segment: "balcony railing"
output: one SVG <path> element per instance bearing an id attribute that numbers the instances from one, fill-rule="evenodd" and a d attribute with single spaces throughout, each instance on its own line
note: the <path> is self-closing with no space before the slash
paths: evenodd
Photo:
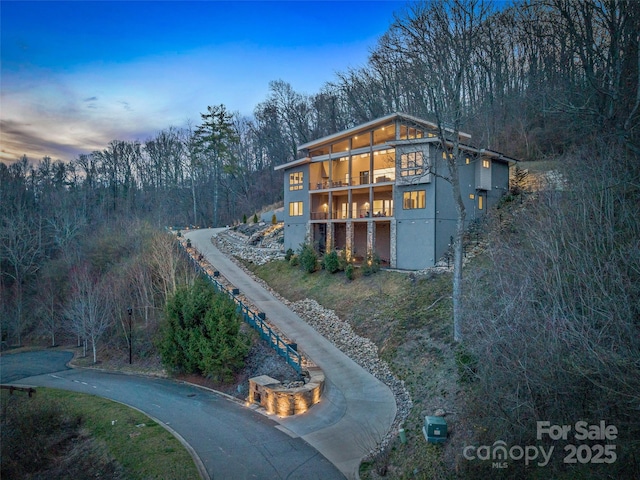
<path id="1" fill-rule="evenodd" d="M 335 188 L 352 187 L 367 185 L 374 183 L 377 184 L 390 182 L 394 182 L 394 178 L 382 175 L 373 178 L 373 182 L 369 176 L 358 176 L 348 180 L 325 180 L 318 182 L 311 182 L 309 186 L 309 190 L 322 190 Z"/>
<path id="2" fill-rule="evenodd" d="M 310 220 L 328 220 L 330 219 L 335 220 L 360 219 L 365 219 L 369 218 L 380 219 L 389 218 L 393 216 L 393 209 L 371 212 L 364 208 L 358 210 L 355 216 L 345 216 L 340 212 L 335 212 L 313 211 L 310 214 Z"/>
<path id="3" fill-rule="evenodd" d="M 338 181 L 324 180 L 326 181 L 311 183 L 310 186 L 310 190 L 320 190 L 334 188 L 345 187 L 349 186 L 348 182 L 344 181 Z"/>

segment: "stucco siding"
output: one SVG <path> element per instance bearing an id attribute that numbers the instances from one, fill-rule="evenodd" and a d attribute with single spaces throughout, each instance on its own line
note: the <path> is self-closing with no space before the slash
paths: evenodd
<path id="1" fill-rule="evenodd" d="M 285 251 L 290 248 L 294 251 L 297 252 L 302 244 L 306 241 L 307 229 L 306 223 L 285 223 L 284 246 Z"/>
<path id="2" fill-rule="evenodd" d="M 492 167 L 492 183 L 493 187 L 491 191 L 488 192 L 488 208 L 492 207 L 499 201 L 502 196 L 508 192 L 509 186 L 509 168 L 508 164 L 500 162 L 494 162 Z"/>
<path id="3" fill-rule="evenodd" d="M 370 253 L 375 253 L 392 267 L 408 270 L 422 269 L 435 265 L 447 251 L 455 234 L 458 214 L 451 184 L 443 178 L 450 175 L 441 149 L 453 147 L 449 139 L 440 142 L 434 135 L 437 125 L 403 114 L 397 113 L 302 145 L 300 159 L 278 167 L 284 175 L 284 200 L 285 248 L 298 249 L 301 243 L 312 240 L 318 249 L 340 249 L 362 261 Z M 458 164 L 461 199 L 466 211 L 466 225 L 485 215 L 508 189 L 510 159 L 498 152 L 460 143 L 461 153 Z M 463 142 L 471 137 L 464 133 L 460 138 Z"/>
<path id="4" fill-rule="evenodd" d="M 426 268 L 433 265 L 434 252 L 433 235 L 434 222 L 426 220 L 399 220 L 396 224 L 396 266 L 398 269 L 411 270 L 416 270 Z"/>

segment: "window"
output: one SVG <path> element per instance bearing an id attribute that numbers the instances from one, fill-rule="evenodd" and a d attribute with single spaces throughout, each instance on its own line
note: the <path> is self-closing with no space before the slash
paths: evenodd
<path id="1" fill-rule="evenodd" d="M 372 215 L 375 217 L 383 217 L 392 216 L 393 204 L 393 199 L 383 199 L 381 200 L 374 200 L 373 203 Z"/>
<path id="2" fill-rule="evenodd" d="M 478 195 L 478 210 L 483 210 L 483 197 L 482 195 Z"/>
<path id="3" fill-rule="evenodd" d="M 303 204 L 302 200 L 297 202 L 290 202 L 289 205 L 289 216 L 302 216 L 303 214 Z"/>
<path id="4" fill-rule="evenodd" d="M 388 141 L 395 139 L 395 128 L 394 124 L 389 124 L 377 129 L 373 131 L 373 144 L 376 145 L 384 144 Z"/>
<path id="5" fill-rule="evenodd" d="M 353 137 L 352 140 L 352 149 L 356 149 L 366 147 L 370 145 L 370 132 L 365 132 L 360 134 Z"/>
<path id="6" fill-rule="evenodd" d="M 403 192 L 403 209 L 422 209 L 426 207 L 425 200 L 425 190 L 419 190 L 415 191 Z"/>
<path id="7" fill-rule="evenodd" d="M 298 171 L 300 172 L 294 172 L 290 174 L 289 181 L 289 188 L 291 191 L 298 190 L 302 190 L 304 182 L 303 178 L 304 176 L 302 171 Z"/>
<path id="8" fill-rule="evenodd" d="M 423 138 L 424 134 L 423 130 L 412 127 L 405 125 L 400 125 L 400 140 L 406 140 Z"/>
<path id="9" fill-rule="evenodd" d="M 332 153 L 341 153 L 349 150 L 349 139 L 346 139 L 342 141 L 337 143 L 336 143 L 331 146 Z"/>
<path id="10" fill-rule="evenodd" d="M 482 163 L 483 168 L 490 168 L 490 160 L 488 159 L 484 159 L 483 158 Z"/>
<path id="11" fill-rule="evenodd" d="M 309 156 L 312 157 L 317 157 L 329 154 L 330 151 L 329 146 L 325 145 L 325 146 L 320 147 L 312 151 L 310 151 Z"/>
<path id="12" fill-rule="evenodd" d="M 423 152 L 419 151 L 420 152 L 415 152 L 405 153 L 401 155 L 401 176 L 411 176 L 422 175 L 424 171 L 424 165 Z"/>

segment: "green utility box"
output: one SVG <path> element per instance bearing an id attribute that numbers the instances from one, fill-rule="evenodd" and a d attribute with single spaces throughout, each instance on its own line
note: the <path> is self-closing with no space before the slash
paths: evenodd
<path id="1" fill-rule="evenodd" d="M 443 417 L 431 416 L 426 416 L 424 422 L 423 429 L 423 433 L 428 443 L 442 443 L 446 441 L 447 435 L 447 425 L 446 421 Z"/>

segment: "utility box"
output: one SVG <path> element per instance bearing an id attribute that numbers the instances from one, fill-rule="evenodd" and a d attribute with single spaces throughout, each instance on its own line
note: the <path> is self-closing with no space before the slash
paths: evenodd
<path id="1" fill-rule="evenodd" d="M 430 443 L 442 443 L 446 441 L 447 437 L 447 425 L 446 421 L 443 417 L 431 416 L 425 416 L 424 424 L 422 429 L 426 440 Z"/>

